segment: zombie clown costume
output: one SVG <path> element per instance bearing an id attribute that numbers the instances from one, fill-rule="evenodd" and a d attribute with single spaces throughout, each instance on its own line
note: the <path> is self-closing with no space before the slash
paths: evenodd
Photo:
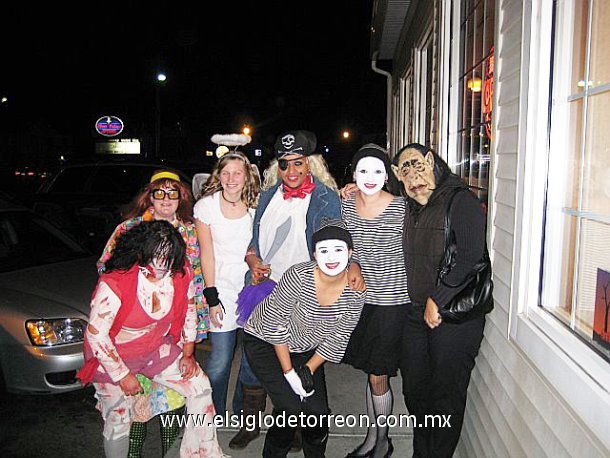
<path id="1" fill-rule="evenodd" d="M 186 398 L 187 412 L 204 417 L 204 426 L 186 425 L 179 454 L 183 457 L 223 457 L 213 422 L 214 410 L 208 378 L 199 367 L 193 356 L 197 327 L 197 320 L 192 279 L 193 273 L 186 259 L 186 246 L 180 235 L 168 221 L 144 222 L 118 237 L 112 257 L 106 263 L 106 272 L 100 277 L 92 298 L 89 322 L 85 334 L 85 365 L 77 375 L 83 383 L 93 382 L 99 409 L 104 420 L 104 448 L 107 457 L 127 457 L 135 396 L 143 391 L 136 375 L 140 374 L 179 393 Z"/>
<path id="2" fill-rule="evenodd" d="M 340 363 L 350 336 L 357 323 L 364 303 L 364 293 L 350 288 L 347 273 L 347 267 L 353 244 L 350 234 L 340 220 L 334 220 L 313 234 L 312 239 L 316 262 L 308 261 L 294 265 L 285 272 L 274 290 L 253 312 L 245 326 L 244 346 L 252 368 L 268 393 L 273 403 L 273 415 L 313 415 L 319 417 L 316 426 L 302 424 L 303 450 L 306 457 L 324 457 L 328 437 L 328 425 L 321 418 L 329 412 L 324 370 L 324 362 Z M 285 457 L 289 451 L 295 428 L 290 426 L 280 427 L 277 423 L 268 430 L 263 451 L 264 457 Z"/>
<path id="3" fill-rule="evenodd" d="M 439 312 L 465 285 L 464 280 L 483 255 L 485 248 L 485 214 L 479 201 L 460 178 L 451 172 L 447 164 L 436 154 L 422 145 L 415 143 L 403 147 L 395 158 L 392 168 L 398 179 L 402 182 L 408 203 L 403 234 L 403 248 L 411 300 L 404 329 L 400 369 L 403 380 L 403 392 L 409 413 L 422 419 L 425 415 L 451 415 L 451 426 L 441 428 L 413 428 L 414 457 L 452 457 L 460 436 L 470 377 L 483 336 L 485 317 L 480 316 L 458 324 L 443 321 Z M 445 248 L 445 216 L 448 210 L 457 249 L 454 266 L 445 278 L 446 284 L 438 282 L 439 269 Z M 450 210 L 448 206 L 449 199 L 453 199 Z"/>
<path id="4" fill-rule="evenodd" d="M 342 213 L 343 219 L 354 240 L 354 256 L 359 262 L 367 287 L 365 305 L 359 322 L 352 335 L 343 361 L 367 373 L 366 402 L 370 425 L 379 425 L 378 417 L 392 415 L 393 399 L 389 378 L 396 375 L 399 361 L 399 353 L 395 349 L 400 348 L 409 297 L 401 242 L 406 206 L 403 198 L 392 194 L 383 189 L 396 189 L 388 156 L 385 150 L 374 144 L 367 144 L 358 150 L 352 158 L 353 177 L 360 192 L 342 201 Z M 388 457 L 394 449 L 386 426 L 368 427 L 366 440 L 347 457 Z M 391 179 L 390 186 L 386 186 Z"/>

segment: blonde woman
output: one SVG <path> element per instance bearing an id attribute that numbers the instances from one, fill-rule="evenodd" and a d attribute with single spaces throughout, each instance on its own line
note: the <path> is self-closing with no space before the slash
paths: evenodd
<path id="1" fill-rule="evenodd" d="M 258 178 L 246 156 L 238 150 L 224 155 L 217 162 L 210 176 L 202 188 L 201 195 L 194 208 L 195 221 L 201 252 L 201 264 L 206 286 L 204 293 L 210 312 L 211 325 L 208 336 L 211 346 L 211 352 L 202 364 L 210 379 L 213 391 L 213 400 L 217 412 L 223 415 L 225 411 L 229 377 L 235 349 L 238 329 L 236 310 L 236 300 L 239 292 L 243 287 L 243 280 L 248 267 L 244 259 L 252 234 L 253 218 L 260 188 Z M 248 378 L 248 371 L 240 371 L 240 379 L 242 383 L 257 384 L 257 380 Z M 241 397 L 239 392 L 234 401 L 234 410 L 237 414 L 241 409 L 240 401 Z"/>

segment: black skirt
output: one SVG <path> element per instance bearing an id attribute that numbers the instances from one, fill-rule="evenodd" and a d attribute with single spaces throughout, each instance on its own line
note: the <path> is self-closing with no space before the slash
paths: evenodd
<path id="1" fill-rule="evenodd" d="M 351 336 L 342 362 L 348 364 L 369 374 L 380 375 L 396 376 L 400 357 L 400 350 L 402 346 L 402 337 L 406 320 L 407 306 L 377 306 L 365 304 L 358 323 Z"/>

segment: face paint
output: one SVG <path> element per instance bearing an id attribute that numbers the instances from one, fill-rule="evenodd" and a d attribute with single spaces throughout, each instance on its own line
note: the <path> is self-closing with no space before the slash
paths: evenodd
<path id="1" fill-rule="evenodd" d="M 170 270 L 169 265 L 168 259 L 162 254 L 159 256 L 154 256 L 150 264 L 152 274 L 154 275 L 156 279 L 161 279 L 167 275 Z"/>
<path id="2" fill-rule="evenodd" d="M 434 172 L 434 157 L 430 151 L 425 157 L 419 151 L 412 149 L 408 149 L 401 154 L 399 161 L 398 166 L 393 166 L 393 170 L 397 177 L 403 184 L 406 194 L 417 202 L 422 205 L 426 205 L 432 193 L 436 187 Z"/>
<path id="3" fill-rule="evenodd" d="M 384 184 L 387 179 L 387 175 L 383 161 L 375 157 L 370 156 L 362 158 L 358 162 L 354 174 L 354 178 L 359 189 L 366 195 L 373 195 L 379 192 L 383 188 Z"/>
<path id="4" fill-rule="evenodd" d="M 349 256 L 349 250 L 346 242 L 335 239 L 330 239 L 317 242 L 315 250 L 315 257 L 318 266 L 322 272 L 329 276 L 335 276 L 344 272 L 347 267 Z"/>

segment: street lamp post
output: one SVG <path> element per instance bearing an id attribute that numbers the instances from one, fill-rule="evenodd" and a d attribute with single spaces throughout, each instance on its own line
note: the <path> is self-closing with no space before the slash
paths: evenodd
<path id="1" fill-rule="evenodd" d="M 160 93 L 161 87 L 165 82 L 167 78 L 164 73 L 157 73 L 156 96 L 156 114 L 155 137 L 155 159 L 160 159 L 161 129 L 161 98 Z"/>

